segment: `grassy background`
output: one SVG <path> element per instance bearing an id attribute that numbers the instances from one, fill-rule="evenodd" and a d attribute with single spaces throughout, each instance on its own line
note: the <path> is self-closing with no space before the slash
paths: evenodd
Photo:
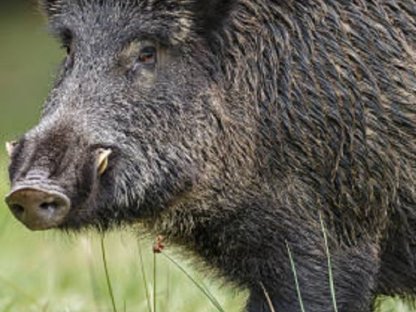
<path id="1" fill-rule="evenodd" d="M 72 311 L 112 311 L 110 298 L 106 284 L 100 247 L 100 237 L 93 233 L 71 237 L 57 232 L 31 233 L 15 221 L 1 200 L 0 207 L 0 311 Z M 41 106 L 53 79 L 53 74 L 63 53 L 55 42 L 49 38 L 40 14 L 35 10 L 33 4 L 16 1 L 11 5 L 0 4 L 0 144 L 17 137 L 36 124 Z M 149 311 L 146 299 L 140 263 L 138 238 L 132 232 L 121 231 L 107 235 L 105 241 L 108 258 L 108 262 L 116 303 L 119 311 Z M 204 295 L 174 266 L 162 256 L 157 255 L 157 287 L 158 311 L 167 312 L 216 311 Z M 247 295 L 243 292 L 237 292 L 225 287 L 220 288 L 218 283 L 204 279 L 227 312 L 241 311 Z M 144 255 L 144 268 L 149 288 L 152 289 L 153 259 L 150 240 L 142 240 L 140 244 Z M 8 192 L 7 174 L 7 161 L 4 150 L 0 150 L 0 199 Z M 390 299 L 384 301 L 380 312 L 407 312 L 412 311 L 396 300 Z M 168 247 L 167 251 L 185 267 L 187 262 Z M 193 276 L 199 275 L 188 268 Z"/>

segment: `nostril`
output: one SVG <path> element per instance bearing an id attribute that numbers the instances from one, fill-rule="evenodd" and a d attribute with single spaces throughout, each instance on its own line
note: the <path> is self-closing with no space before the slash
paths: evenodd
<path id="1" fill-rule="evenodd" d="M 55 202 L 48 203 L 44 202 L 46 203 L 42 203 L 39 207 L 44 210 L 55 210 L 60 206 Z"/>
<path id="2" fill-rule="evenodd" d="M 24 207 L 18 204 L 12 204 L 10 208 L 14 214 L 18 215 L 22 215 L 23 214 L 25 209 L 24 208 Z"/>

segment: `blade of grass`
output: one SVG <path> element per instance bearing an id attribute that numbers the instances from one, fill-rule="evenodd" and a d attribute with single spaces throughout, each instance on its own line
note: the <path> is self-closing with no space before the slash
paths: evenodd
<path id="1" fill-rule="evenodd" d="M 221 306 L 217 299 L 215 297 L 212 293 L 207 285 L 202 281 L 199 282 L 199 283 L 205 290 L 212 299 L 213 300 L 219 305 L 217 306 Z"/>
<path id="2" fill-rule="evenodd" d="M 141 245 L 139 240 L 138 243 L 138 247 L 140 260 L 141 274 L 142 272 L 143 281 L 145 289 L 145 293 L 147 302 L 148 311 L 151 312 L 152 312 L 152 308 L 151 306 L 149 292 L 146 276 L 144 267 L 144 263 Z"/>
<path id="3" fill-rule="evenodd" d="M 169 306 L 170 296 L 170 268 L 171 267 L 167 266 L 166 271 L 166 283 L 167 287 L 166 291 L 165 306 L 165 311 L 167 311 Z"/>
<path id="4" fill-rule="evenodd" d="M 270 309 L 271 311 L 272 312 L 276 312 L 274 308 L 270 297 L 263 283 L 261 282 L 260 281 L 260 285 L 262 288 L 264 293 Z"/>
<path id="5" fill-rule="evenodd" d="M 291 265 L 291 267 L 294 277 L 296 289 L 300 307 L 302 312 L 305 312 L 305 308 L 304 307 L 302 298 L 299 284 L 298 279 L 296 268 L 293 256 L 289 245 L 287 241 L 286 240 L 286 245 L 290 261 Z"/>
<path id="6" fill-rule="evenodd" d="M 153 312 L 156 312 L 156 305 L 157 297 L 156 293 L 157 289 L 157 267 L 156 254 L 154 251 L 153 256 Z"/>
<path id="7" fill-rule="evenodd" d="M 335 312 L 338 312 L 336 298 L 333 276 L 332 271 L 332 266 L 330 253 L 328 243 L 327 237 L 327 233 L 325 227 L 322 216 L 323 215 L 319 214 L 322 231 L 323 233 L 327 259 L 328 265 L 329 283 L 333 306 Z"/>
<path id="8" fill-rule="evenodd" d="M 104 238 L 102 235 L 101 240 L 101 244 L 102 258 L 104 266 L 106 281 L 111 300 L 113 311 L 113 312 L 117 312 L 117 310 L 115 302 L 113 290 L 109 274 L 106 255 L 105 249 Z"/>
<path id="9" fill-rule="evenodd" d="M 193 283 L 210 301 L 215 307 L 218 311 L 223 312 L 225 312 L 217 300 L 212 294 L 211 292 L 204 287 L 199 284 L 182 266 L 166 253 L 161 253 L 172 263 L 190 279 Z"/>
<path id="10" fill-rule="evenodd" d="M 14 305 L 15 305 L 15 301 L 16 301 L 18 300 L 14 300 L 10 302 L 2 308 L 2 312 L 8 312 L 13 310 L 11 309 L 15 310 Z"/>
<path id="11" fill-rule="evenodd" d="M 94 268 L 94 260 L 93 262 L 94 256 L 92 251 L 92 247 L 91 238 L 89 237 L 83 237 L 80 242 L 83 249 L 83 254 L 85 255 L 87 263 L 92 291 L 93 299 L 95 307 L 95 311 L 99 311 L 100 310 L 99 297 L 100 289 L 97 277 Z"/>
<path id="12" fill-rule="evenodd" d="M 43 306 L 40 304 L 36 298 L 32 296 L 28 293 L 23 290 L 15 284 L 4 278 L 5 277 L 0 276 L 0 283 L 4 284 L 15 291 L 15 292 L 21 296 L 26 298 L 26 299 L 34 304 L 40 309 L 42 310 Z"/>

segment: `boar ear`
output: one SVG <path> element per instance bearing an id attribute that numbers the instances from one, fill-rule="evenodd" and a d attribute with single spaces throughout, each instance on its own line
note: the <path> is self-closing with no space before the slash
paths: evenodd
<path id="1" fill-rule="evenodd" d="M 237 0 L 196 0 L 194 3 L 194 8 L 198 23 L 200 28 L 203 32 L 208 32 L 217 29 L 222 26 L 224 22 L 229 15 L 233 8 Z"/>
<path id="2" fill-rule="evenodd" d="M 49 17 L 59 13 L 61 9 L 63 1 L 64 0 L 40 0 L 40 6 L 41 8 Z"/>

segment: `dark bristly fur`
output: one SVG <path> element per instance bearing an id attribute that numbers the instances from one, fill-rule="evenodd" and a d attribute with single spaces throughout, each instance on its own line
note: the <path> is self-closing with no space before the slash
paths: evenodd
<path id="1" fill-rule="evenodd" d="M 64 188 L 72 203 L 71 211 L 61 228 L 68 229 L 95 226 L 103 230 L 117 225 L 141 222 L 150 230 L 192 250 L 228 280 L 251 289 L 247 312 L 270 312 L 264 292 L 268 293 L 276 311 L 300 312 L 286 242 L 294 256 L 302 299 L 308 312 L 332 311 L 325 246 L 319 216 L 323 217 L 328 234 L 339 312 L 369 312 L 376 294 L 416 296 L 416 0 L 182 0 L 43 0 L 52 32 L 62 39 L 69 52 L 38 126 L 26 134 L 13 153 L 10 175 L 13 184 L 38 174 L 46 175 L 50 183 Z M 135 66 L 134 45 L 145 41 L 156 42 L 161 55 L 155 68 Z M 103 146 L 113 150 L 108 171 L 101 178 L 93 174 L 94 150 Z"/>

